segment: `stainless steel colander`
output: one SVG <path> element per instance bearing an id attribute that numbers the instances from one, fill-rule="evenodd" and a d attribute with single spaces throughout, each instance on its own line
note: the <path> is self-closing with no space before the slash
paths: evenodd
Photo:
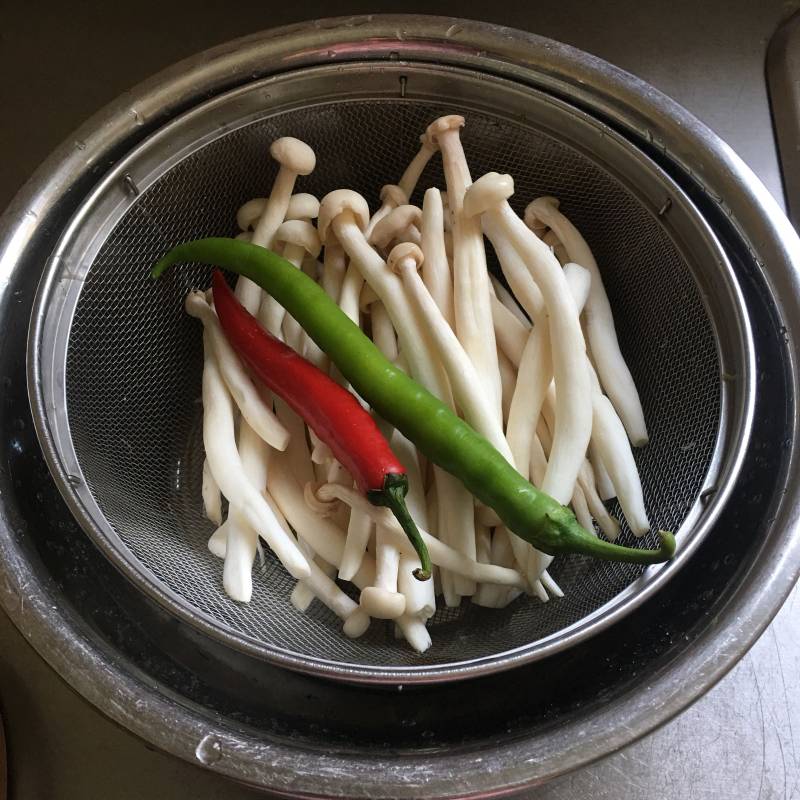
<path id="1" fill-rule="evenodd" d="M 546 93 L 470 67 L 439 66 L 423 61 L 355 62 L 292 70 L 220 95 L 171 122 L 122 159 L 75 214 L 49 263 L 37 297 L 29 343 L 29 380 L 38 432 L 53 473 L 78 520 L 117 567 L 175 615 L 234 648 L 289 667 L 351 681 L 403 683 L 452 679 L 494 671 L 562 650 L 609 625 L 661 587 L 691 555 L 726 500 L 747 443 L 753 406 L 753 348 L 746 310 L 725 253 L 694 204 L 654 161 L 596 117 Z M 622 348 L 640 390 L 652 443 L 636 453 L 651 520 L 678 533 L 679 555 L 670 564 L 646 569 L 577 557 L 558 558 L 552 570 L 566 597 L 543 604 L 525 597 L 500 612 L 463 602 L 459 609 L 441 609 L 431 621 L 433 647 L 421 657 L 393 638 L 391 627 L 375 621 L 366 636 L 352 641 L 341 635 L 339 620 L 317 603 L 301 615 L 288 602 L 292 580 L 272 558 L 256 572 L 252 603 L 236 604 L 222 592 L 220 563 L 205 548 L 213 526 L 202 516 L 200 487 L 203 458 L 200 408 L 201 337 L 197 322 L 182 312 L 186 291 L 208 285 L 209 271 L 195 266 L 180 267 L 156 284 L 148 279 L 148 267 L 171 245 L 198 236 L 235 234 L 235 211 L 245 200 L 267 193 L 275 172 L 267 147 L 277 136 L 300 136 L 317 151 L 318 168 L 297 187 L 321 196 L 333 188 L 354 187 L 374 205 L 382 184 L 395 182 L 415 150 L 418 134 L 437 116 L 455 111 L 467 117 L 463 140 L 474 178 L 492 169 L 515 176 L 517 211 L 534 197 L 553 193 L 586 237 L 603 270 Z M 445 185 L 437 159 L 422 176 L 419 186 Z M 622 543 L 634 542 L 624 529 Z"/>

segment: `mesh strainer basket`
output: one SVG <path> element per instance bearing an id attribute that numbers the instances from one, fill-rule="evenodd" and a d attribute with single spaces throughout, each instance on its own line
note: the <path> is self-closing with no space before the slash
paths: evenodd
<path id="1" fill-rule="evenodd" d="M 76 517 L 107 556 L 140 588 L 179 617 L 234 648 L 292 668 L 350 681 L 405 683 L 452 679 L 495 671 L 563 649 L 614 622 L 664 584 L 688 558 L 721 509 L 740 463 L 752 415 L 753 357 L 747 315 L 726 255 L 690 200 L 652 160 L 596 118 L 553 96 L 480 71 L 404 61 L 376 63 L 357 62 L 290 71 L 214 98 L 155 133 L 117 165 L 75 215 L 50 262 L 39 291 L 31 329 L 29 368 L 34 415 L 49 464 Z M 253 602 L 244 606 L 228 599 L 221 586 L 221 565 L 205 547 L 213 526 L 203 517 L 200 490 L 203 458 L 200 395 L 202 344 L 198 324 L 181 309 L 187 290 L 208 285 L 209 270 L 188 264 L 155 284 L 148 279 L 149 266 L 168 248 L 188 238 L 235 234 L 235 211 L 245 200 L 266 194 L 277 168 L 267 155 L 270 141 L 285 134 L 302 138 L 316 150 L 318 167 L 296 187 L 320 196 L 334 188 L 353 187 L 375 205 L 381 185 L 396 182 L 428 122 L 447 113 L 462 113 L 468 121 L 462 136 L 473 176 L 492 170 L 514 175 L 517 212 L 532 198 L 552 193 L 584 234 L 601 265 L 622 348 L 642 396 L 652 443 L 635 453 L 652 521 L 677 533 L 679 555 L 667 565 L 645 568 L 575 557 L 559 557 L 551 568 L 566 597 L 545 604 L 523 597 L 504 610 L 486 610 L 464 601 L 458 609 L 441 609 L 430 622 L 433 647 L 420 656 L 395 639 L 390 626 L 376 621 L 360 640 L 343 637 L 339 620 L 317 602 L 303 615 L 290 604 L 291 579 L 274 559 L 255 567 Z M 434 158 L 418 186 L 444 185 L 440 164 Z M 621 543 L 634 543 L 625 528 Z"/>

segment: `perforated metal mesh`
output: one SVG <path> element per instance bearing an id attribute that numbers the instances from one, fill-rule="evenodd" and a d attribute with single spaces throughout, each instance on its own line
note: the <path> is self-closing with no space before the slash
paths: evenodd
<path id="1" fill-rule="evenodd" d="M 388 666 L 439 664 L 496 654 L 538 640 L 593 613 L 637 578 L 640 568 L 577 557 L 557 559 L 551 571 L 567 595 L 546 605 L 523 597 L 503 611 L 481 609 L 465 601 L 460 609 L 442 609 L 431 622 L 434 646 L 422 657 L 394 638 L 389 624 L 375 622 L 366 636 L 354 641 L 342 636 L 338 619 L 316 602 L 305 615 L 294 610 L 288 599 L 292 581 L 273 559 L 256 571 L 253 601 L 248 605 L 235 604 L 223 593 L 221 564 L 205 548 L 212 526 L 201 514 L 200 486 L 203 455 L 200 428 L 201 335 L 197 322 L 183 314 L 182 303 L 187 290 L 208 285 L 208 270 L 184 265 L 153 285 L 147 269 L 170 245 L 205 235 L 233 235 L 235 210 L 249 198 L 266 194 L 276 171 L 266 149 L 277 136 L 295 135 L 311 143 L 318 155 L 318 169 L 297 186 L 319 196 L 342 185 L 358 189 L 374 206 L 381 185 L 396 181 L 416 147 L 418 135 L 434 117 L 458 110 L 449 106 L 398 101 L 351 101 L 288 112 L 228 134 L 188 157 L 142 194 L 109 236 L 88 275 L 72 326 L 67 367 L 67 400 L 74 445 L 90 488 L 117 534 L 152 574 L 193 606 L 239 633 L 267 645 L 338 662 Z M 652 519 L 661 527 L 677 530 L 697 496 L 714 447 L 720 410 L 717 355 L 712 330 L 691 273 L 660 224 L 621 184 L 583 155 L 525 125 L 471 113 L 462 136 L 474 176 L 493 170 L 512 173 L 517 189 L 513 202 L 519 212 L 532 197 L 553 193 L 588 240 L 600 264 L 615 313 L 621 345 L 640 390 L 652 441 L 636 454 Z M 421 178 L 420 187 L 444 184 L 437 158 Z M 622 543 L 633 541 L 625 529 Z"/>

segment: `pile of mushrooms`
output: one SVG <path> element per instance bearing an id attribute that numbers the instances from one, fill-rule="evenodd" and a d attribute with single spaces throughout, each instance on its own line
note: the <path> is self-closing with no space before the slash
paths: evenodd
<path id="1" fill-rule="evenodd" d="M 609 301 L 591 248 L 551 196 L 532 200 L 521 220 L 508 203 L 515 190 L 511 176 L 488 173 L 473 183 L 460 137 L 464 119 L 454 115 L 435 120 L 420 138 L 421 146 L 396 184 L 382 187 L 374 214 L 363 197 L 345 188 L 332 191 L 321 200 L 295 190 L 297 179 L 314 171 L 316 158 L 309 145 L 290 137 L 275 140 L 269 151 L 280 166 L 269 196 L 244 203 L 235 216 L 243 239 L 275 251 L 314 279 L 389 359 L 456 411 L 529 480 L 573 510 L 583 526 L 614 540 L 621 528 L 603 503 L 616 496 L 632 533 L 640 537 L 650 529 L 632 449 L 647 443 L 647 432 L 637 390 L 619 348 Z M 222 334 L 209 293 L 195 291 L 186 298 L 186 311 L 204 324 L 203 433 L 205 452 L 202 491 L 205 514 L 217 527 L 209 541 L 209 550 L 224 560 L 223 587 L 232 600 L 247 603 L 253 595 L 252 567 L 264 541 L 297 580 L 290 600 L 300 612 L 319 600 L 341 619 L 345 636 L 360 637 L 374 619 L 394 620 L 397 634 L 420 653 L 432 645 L 426 624 L 441 603 L 456 607 L 465 599 L 485 607 L 503 608 L 524 594 L 546 602 L 564 595 L 548 571 L 552 559 L 508 531 L 490 508 L 482 507 L 454 477 L 424 459 L 402 434 L 377 420 L 409 474 L 408 504 L 428 546 L 435 567 L 433 580 L 420 582 L 411 575 L 420 563 L 388 509 L 372 506 L 354 487 L 353 479 L 287 406 L 255 383 Z M 280 305 L 247 278 L 239 278 L 235 294 L 265 328 L 340 382 L 345 382 L 324 354 Z M 421 209 L 410 203 L 428 161 L 440 154 L 447 186 L 426 188 Z M 495 251 L 508 289 L 487 270 L 486 238 Z M 361 591 L 358 604 L 342 590 L 339 582 L 350 581 Z M 222 521 L 222 495 L 229 501 L 228 517 Z"/>

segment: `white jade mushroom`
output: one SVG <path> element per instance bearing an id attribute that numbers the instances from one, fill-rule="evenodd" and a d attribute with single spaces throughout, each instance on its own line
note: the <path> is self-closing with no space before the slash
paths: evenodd
<path id="1" fill-rule="evenodd" d="M 387 184 L 382 187 L 380 194 L 381 205 L 376 212 L 372 216 L 365 231 L 365 235 L 369 238 L 376 225 L 394 209 L 409 202 L 408 196 L 397 184 Z"/>
<path id="2" fill-rule="evenodd" d="M 447 187 L 448 203 L 453 215 L 453 264 L 455 329 L 462 344 L 474 365 L 488 393 L 498 422 L 502 420 L 502 391 L 496 345 L 490 305 L 490 289 L 484 244 L 479 221 L 464 213 L 463 205 L 465 193 L 472 181 L 459 133 L 465 119 L 457 114 L 439 118 L 429 125 L 427 133 L 441 151 Z"/>
<path id="3" fill-rule="evenodd" d="M 254 228 L 252 243 L 268 248 L 271 247 L 275 233 L 285 218 L 297 178 L 312 173 L 316 164 L 316 157 L 312 148 L 305 143 L 293 137 L 283 137 L 273 142 L 270 148 L 270 153 L 280 166 L 269 197 Z M 263 302 L 265 306 L 260 316 L 265 321 L 270 332 L 277 336 L 282 318 L 282 307 L 269 296 L 264 296 Z M 256 285 L 251 283 L 244 291 L 249 301 L 251 294 L 261 300 L 260 288 L 250 289 Z M 253 308 L 245 304 L 251 313 L 255 313 L 257 305 Z M 237 295 L 243 300 L 237 283 Z"/>
<path id="4" fill-rule="evenodd" d="M 489 403 L 483 386 L 475 368 L 425 286 L 418 272 L 425 258 L 419 247 L 412 243 L 400 243 L 393 248 L 387 260 L 387 266 L 401 278 L 406 299 L 425 328 L 448 375 L 456 404 L 462 411 L 467 421 L 493 445 L 507 460 L 512 461 L 512 455 L 503 433 L 502 426 Z"/>
<path id="5" fill-rule="evenodd" d="M 401 205 L 394 209 L 375 226 L 369 239 L 370 243 L 375 245 L 381 250 L 388 250 L 393 243 L 408 241 L 418 244 L 422 241 L 419 230 L 423 213 L 418 207 L 411 205 Z"/>
<path id="6" fill-rule="evenodd" d="M 313 195 L 309 193 L 296 193 L 291 196 L 285 215 L 285 220 L 289 221 L 294 220 L 300 220 L 310 222 L 318 217 L 320 204 L 318 199 Z"/>
<path id="7" fill-rule="evenodd" d="M 242 232 L 248 232 L 252 230 L 262 215 L 267 202 L 267 198 L 255 198 L 248 201 L 238 209 L 236 217 L 237 224 Z"/>
<path id="8" fill-rule="evenodd" d="M 185 308 L 188 314 L 200 320 L 207 332 L 222 377 L 232 397 L 243 416 L 258 435 L 273 448 L 280 450 L 286 449 L 290 434 L 277 418 L 269 405 L 265 403 L 252 381 L 246 369 L 223 333 L 216 315 L 210 306 L 202 292 L 190 292 L 185 299 Z"/>
<path id="9" fill-rule="evenodd" d="M 572 300 L 567 282 L 560 264 L 550 250 L 518 217 L 507 202 L 515 191 L 511 176 L 488 173 L 471 186 L 465 198 L 465 212 L 471 216 L 481 215 L 485 231 L 492 242 L 504 239 L 511 244 L 530 271 L 539 289 L 548 312 L 553 365 L 557 391 L 557 403 L 553 450 L 548 465 L 543 490 L 562 503 L 569 503 L 590 438 L 592 426 L 591 384 L 586 365 L 585 344 L 577 310 Z"/>
<path id="10" fill-rule="evenodd" d="M 529 225 L 545 224 L 557 235 L 564 247 L 570 260 L 588 269 L 591 274 L 591 289 L 585 310 L 587 338 L 600 380 L 619 415 L 634 446 L 641 446 L 649 440 L 641 404 L 635 384 L 619 347 L 611 308 L 597 263 L 588 245 L 576 227 L 559 210 L 559 201 L 552 197 L 541 197 L 529 204 L 525 213 Z"/>
<path id="11" fill-rule="evenodd" d="M 243 517 L 270 546 L 291 575 L 297 578 L 307 577 L 310 573 L 309 565 L 293 539 L 285 534 L 271 509 L 257 488 L 253 486 L 247 476 L 237 449 L 234 428 L 233 405 L 209 346 L 205 360 L 203 375 L 203 433 L 204 445 L 210 469 L 218 485 L 231 504 L 236 506 Z"/>
<path id="12" fill-rule="evenodd" d="M 435 357 L 421 327 L 403 299 L 403 289 L 399 278 L 390 271 L 381 257 L 367 242 L 364 233 L 368 219 L 367 203 L 358 193 L 346 190 L 336 190 L 322 199 L 319 221 L 320 232 L 326 242 L 329 236 L 334 235 L 351 258 L 351 268 L 355 266 L 380 298 L 397 332 L 400 348 L 408 360 L 411 374 L 439 399 L 452 407 L 452 396 L 443 370 Z M 441 508 L 448 521 L 447 526 L 459 540 L 459 549 L 474 558 L 474 518 L 469 494 L 459 482 L 437 467 L 434 472 L 440 495 Z M 474 585 L 461 581 L 462 594 L 474 592 Z"/>

